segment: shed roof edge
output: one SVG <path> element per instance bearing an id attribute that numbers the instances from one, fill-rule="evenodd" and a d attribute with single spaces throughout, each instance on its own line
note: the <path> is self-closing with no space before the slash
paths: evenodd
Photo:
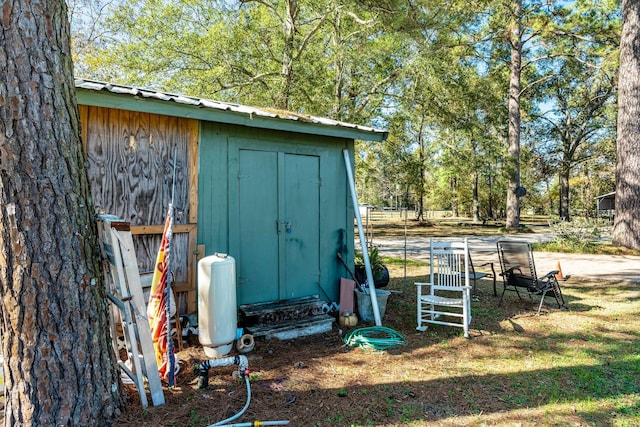
<path id="1" fill-rule="evenodd" d="M 115 108 L 126 108 L 132 106 L 89 96 L 81 96 L 82 92 L 108 94 L 131 99 L 160 101 L 179 108 L 169 108 L 165 114 L 253 127 L 282 130 L 285 123 L 285 130 L 321 135 L 376 141 L 385 141 L 388 135 L 387 131 L 316 116 L 304 115 L 286 111 L 252 107 L 171 93 L 148 89 L 83 79 L 75 79 L 75 85 L 78 96 L 78 103 Z M 145 108 L 138 103 L 135 110 L 142 110 L 146 112 L 160 112 L 152 108 Z"/>

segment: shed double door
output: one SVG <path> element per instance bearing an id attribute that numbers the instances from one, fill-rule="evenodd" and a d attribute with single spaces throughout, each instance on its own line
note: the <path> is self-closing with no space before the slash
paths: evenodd
<path id="1" fill-rule="evenodd" d="M 238 175 L 237 210 L 238 226 L 236 230 L 237 253 L 238 303 L 243 304 L 288 299 L 318 294 L 320 278 L 319 256 L 320 250 L 320 157 L 316 155 L 295 154 L 278 151 L 264 151 L 253 149 L 238 149 Z"/>

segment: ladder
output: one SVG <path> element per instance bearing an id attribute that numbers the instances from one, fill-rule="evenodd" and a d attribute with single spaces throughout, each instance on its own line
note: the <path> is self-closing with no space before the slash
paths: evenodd
<path id="1" fill-rule="evenodd" d="M 113 305 L 110 311 L 110 325 L 113 344 L 120 368 L 136 386 L 143 409 L 148 406 L 144 380 L 146 378 L 154 406 L 164 405 L 165 401 L 146 311 L 146 307 L 131 233 L 130 224 L 112 215 L 98 215 L 98 231 L 104 263 L 107 296 Z M 118 327 L 121 327 L 126 349 L 128 365 L 120 359 L 118 345 Z"/>

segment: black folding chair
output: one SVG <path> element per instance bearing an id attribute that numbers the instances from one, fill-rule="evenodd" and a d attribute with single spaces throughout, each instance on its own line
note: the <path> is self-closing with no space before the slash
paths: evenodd
<path id="1" fill-rule="evenodd" d="M 527 242 L 521 241 L 497 241 L 497 248 L 502 272 L 501 275 L 503 280 L 504 288 L 499 303 L 501 306 L 506 291 L 515 291 L 521 300 L 520 290 L 526 291 L 533 300 L 533 295 L 540 295 L 541 298 L 537 313 L 539 315 L 545 296 L 554 296 L 559 308 L 563 307 L 565 303 L 556 275 L 560 272 L 556 270 L 551 271 L 542 277 L 537 277 L 531 245 Z"/>

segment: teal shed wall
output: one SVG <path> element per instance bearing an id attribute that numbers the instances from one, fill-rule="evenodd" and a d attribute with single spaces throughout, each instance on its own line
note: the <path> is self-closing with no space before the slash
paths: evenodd
<path id="1" fill-rule="evenodd" d="M 205 256 L 225 252 L 236 259 L 238 304 L 264 302 L 315 295 L 329 302 L 338 301 L 340 278 L 349 276 L 335 254 L 339 251 L 352 263 L 354 246 L 353 222 L 354 214 L 342 149 L 348 148 L 353 159 L 354 142 L 350 139 L 253 128 L 202 121 L 200 131 L 198 177 L 198 244 L 205 246 Z"/>

